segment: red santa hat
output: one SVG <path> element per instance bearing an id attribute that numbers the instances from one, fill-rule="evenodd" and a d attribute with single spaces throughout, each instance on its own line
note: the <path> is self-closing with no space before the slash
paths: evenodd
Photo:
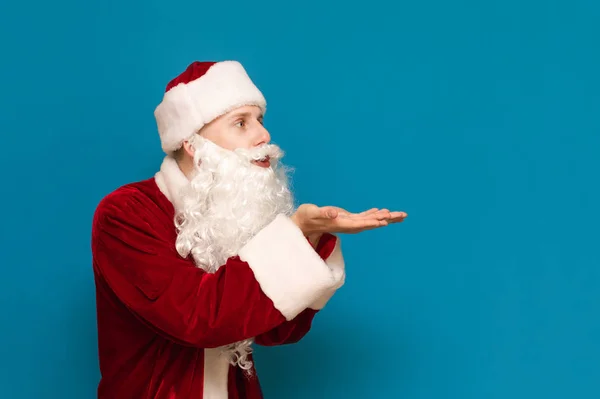
<path id="1" fill-rule="evenodd" d="M 195 61 L 187 67 L 185 71 L 168 83 L 163 99 L 154 112 L 156 120 L 162 148 L 167 154 L 181 147 L 182 143 L 205 125 L 220 116 L 236 108 L 247 105 L 257 105 L 266 113 L 266 102 L 264 96 L 251 80 L 242 65 L 238 61 L 202 62 Z"/>

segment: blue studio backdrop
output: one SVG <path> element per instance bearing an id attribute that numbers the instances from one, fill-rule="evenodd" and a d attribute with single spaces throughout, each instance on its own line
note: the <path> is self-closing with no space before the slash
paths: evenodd
<path id="1" fill-rule="evenodd" d="M 316 320 L 309 336 L 294 346 L 257 349 L 257 364 L 267 398 L 552 399 L 600 397 L 600 215 L 600 116 L 599 3 L 591 0 L 557 1 L 444 1 L 296 2 L 100 1 L 25 2 L 4 0 L 0 5 L 2 170 L 0 378 L 0 398 L 93 399 L 98 381 L 94 289 L 89 241 L 92 214 L 101 197 L 122 184 L 152 176 L 162 159 L 153 113 L 168 81 L 194 60 L 240 60 L 270 102 L 265 122 L 275 142 L 286 150 L 286 162 L 295 168 L 294 187 L 299 201 L 337 205 L 356 211 L 379 206 L 409 213 L 405 223 L 342 238 L 347 264 L 347 282 Z"/>

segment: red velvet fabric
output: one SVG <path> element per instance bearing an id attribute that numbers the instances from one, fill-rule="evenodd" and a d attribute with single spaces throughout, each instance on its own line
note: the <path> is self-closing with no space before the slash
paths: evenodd
<path id="1" fill-rule="evenodd" d="M 213 275 L 196 267 L 191 259 L 182 259 L 175 250 L 174 209 L 168 199 L 161 193 L 153 178 L 119 188 L 101 201 L 94 216 L 92 235 L 93 266 L 96 288 L 99 358 L 101 380 L 98 387 L 98 399 L 201 399 L 203 394 L 204 348 L 216 347 L 253 337 L 258 345 L 281 345 L 299 341 L 310 329 L 316 310 L 307 309 L 291 321 L 287 321 L 261 289 L 248 264 L 233 256 Z M 248 379 L 238 367 L 231 366 L 229 372 L 229 398 L 260 399 L 262 395 L 258 378 Z M 317 247 L 317 252 L 326 260 L 335 245 L 336 236 L 324 235 Z"/>

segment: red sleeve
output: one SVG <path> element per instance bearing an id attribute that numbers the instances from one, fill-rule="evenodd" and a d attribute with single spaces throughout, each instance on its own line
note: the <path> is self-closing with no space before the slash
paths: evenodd
<path id="1" fill-rule="evenodd" d="M 294 319 L 290 321 L 287 321 L 265 333 L 259 335 L 255 337 L 254 342 L 263 346 L 271 346 L 291 344 L 299 341 L 311 330 L 312 322 L 318 310 L 307 308 Z"/>
<path id="2" fill-rule="evenodd" d="M 298 342 L 309 332 L 314 318 L 317 312 L 324 307 L 326 303 L 343 282 L 339 282 L 338 286 L 334 287 L 323 295 L 308 308 L 292 320 L 287 321 L 267 332 L 259 335 L 255 337 L 255 342 L 260 345 L 267 346 L 284 345 Z M 319 255 L 333 270 L 344 267 L 341 252 L 339 238 L 330 234 L 324 234 L 320 239 L 315 249 Z"/>
<path id="3" fill-rule="evenodd" d="M 206 273 L 178 255 L 172 241 L 163 231 L 173 227 L 157 220 L 148 209 L 152 208 L 151 200 L 137 194 L 117 201 L 106 200 L 99 208 L 94 221 L 92 250 L 95 270 L 119 299 L 136 317 L 162 335 L 182 344 L 203 347 L 217 347 L 260 335 L 297 316 L 339 283 L 339 278 L 308 244 L 297 227 L 287 217 L 280 215 L 241 249 L 238 256 L 231 258 L 215 273 Z"/>

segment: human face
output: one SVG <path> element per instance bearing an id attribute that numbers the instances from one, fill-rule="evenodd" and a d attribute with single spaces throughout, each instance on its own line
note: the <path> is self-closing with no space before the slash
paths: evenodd
<path id="1" fill-rule="evenodd" d="M 230 150 L 234 150 L 240 148 L 250 149 L 270 142 L 270 135 L 263 123 L 263 115 L 261 109 L 256 106 L 243 106 L 227 113 L 212 121 L 201 129 L 200 135 L 223 148 Z M 270 166 L 269 158 L 264 161 L 254 161 L 255 164 L 265 168 Z"/>

